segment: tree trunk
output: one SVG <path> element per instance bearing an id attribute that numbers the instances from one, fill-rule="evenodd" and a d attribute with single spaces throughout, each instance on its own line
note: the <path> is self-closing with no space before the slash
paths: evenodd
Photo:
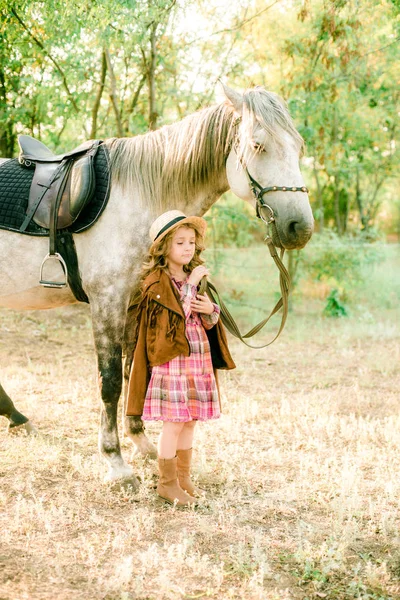
<path id="1" fill-rule="evenodd" d="M 319 232 L 322 233 L 324 229 L 324 211 L 323 196 L 319 178 L 318 176 L 318 172 L 315 165 L 315 161 L 314 160 L 313 169 L 317 187 L 317 203 L 319 211 L 319 216 L 318 220 L 319 226 Z"/>
<path id="2" fill-rule="evenodd" d="M 124 133 L 126 136 L 129 132 L 129 119 L 135 108 L 139 99 L 140 93 L 146 80 L 146 74 L 144 74 L 141 79 L 136 90 L 134 96 L 133 94 L 132 100 L 126 112 L 123 124 Z"/>
<path id="3" fill-rule="evenodd" d="M 156 33 L 157 23 L 153 23 L 151 27 L 150 42 L 150 59 L 148 63 L 147 74 L 148 82 L 149 104 L 149 130 L 155 130 L 157 126 L 157 121 L 158 115 L 156 109 L 156 87 L 155 74 L 157 58 L 156 47 Z"/>
<path id="4" fill-rule="evenodd" d="M 16 135 L 13 129 L 13 125 L 10 120 L 6 125 L 3 132 L 0 135 L 0 157 L 7 158 L 11 158 L 14 156 L 14 152 L 16 143 Z"/>
<path id="5" fill-rule="evenodd" d="M 334 177 L 335 190 L 334 188 L 334 205 L 335 219 L 337 231 L 339 236 L 341 236 L 343 232 L 342 227 L 340 211 L 340 193 L 339 180 L 336 174 Z"/>
<path id="6" fill-rule="evenodd" d="M 363 230 L 367 228 L 366 217 L 365 217 L 363 204 L 360 186 L 360 177 L 359 168 L 357 165 L 356 176 L 356 202 L 360 216 L 361 230 Z"/>
<path id="7" fill-rule="evenodd" d="M 384 176 L 383 178 L 377 180 L 375 186 L 374 193 L 373 191 L 372 197 L 368 204 L 368 208 L 366 220 L 366 227 L 367 229 L 370 225 L 373 226 L 375 220 L 381 203 L 377 200 L 379 191 L 385 180 Z"/>
<path id="8" fill-rule="evenodd" d="M 398 205 L 398 211 L 397 228 L 397 240 L 400 245 L 400 205 Z"/>
<path id="9" fill-rule="evenodd" d="M 107 61 L 106 52 L 103 48 L 102 54 L 101 67 L 101 71 L 99 85 L 94 104 L 92 111 L 92 120 L 90 136 L 91 139 L 95 139 L 97 134 L 97 121 L 98 113 L 102 96 L 104 90 L 106 74 L 107 70 Z"/>
<path id="10" fill-rule="evenodd" d="M 343 202 L 338 204 L 340 208 L 340 204 L 344 205 L 343 208 L 341 215 L 342 217 L 342 233 L 346 235 L 348 222 L 349 208 L 349 202 L 348 195 L 345 189 L 343 192 L 341 195 L 343 200 Z"/>
<path id="11" fill-rule="evenodd" d="M 0 157 L 9 158 L 13 157 L 16 138 L 16 134 L 15 134 L 12 120 L 9 118 L 5 121 L 5 115 L 7 115 L 7 99 L 5 79 L 4 71 L 0 67 L 0 113 L 3 113 L 4 127 L 0 134 Z"/>
<path id="12" fill-rule="evenodd" d="M 109 73 L 110 78 L 111 90 L 109 95 L 114 112 L 116 121 L 117 133 L 118 137 L 123 137 L 123 130 L 120 113 L 118 105 L 116 80 L 113 68 L 112 66 L 110 54 L 107 47 L 105 50 L 107 65 Z"/>

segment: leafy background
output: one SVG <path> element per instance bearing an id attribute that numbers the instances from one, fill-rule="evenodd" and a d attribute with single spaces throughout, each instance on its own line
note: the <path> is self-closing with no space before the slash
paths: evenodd
<path id="1" fill-rule="evenodd" d="M 34 135 L 57 151 L 71 148 L 85 139 L 136 135 L 174 121 L 208 104 L 223 99 L 216 83 L 219 77 L 238 90 L 256 84 L 278 92 L 284 97 L 307 146 L 303 169 L 310 189 L 318 230 L 333 228 L 340 235 L 357 230 L 369 231 L 369 237 L 376 237 L 378 228 L 395 240 L 400 230 L 400 203 L 395 180 L 399 167 L 398 132 L 400 6 L 397 0 L 276 0 L 267 4 L 262 0 L 168 0 L 82 0 L 0 1 L 0 156 L 10 157 L 17 154 L 17 135 L 22 133 Z"/>

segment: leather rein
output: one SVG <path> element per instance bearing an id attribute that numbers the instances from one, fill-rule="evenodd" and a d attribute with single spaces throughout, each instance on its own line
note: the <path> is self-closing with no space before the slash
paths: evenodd
<path id="1" fill-rule="evenodd" d="M 280 335 L 285 325 L 288 313 L 289 303 L 289 295 L 291 283 L 289 273 L 283 262 L 283 258 L 285 250 L 282 248 L 279 257 L 270 233 L 270 227 L 276 227 L 274 212 L 272 208 L 264 202 L 263 196 L 268 193 L 277 191 L 290 192 L 300 192 L 309 193 L 307 187 L 285 186 L 278 186 L 262 187 L 250 174 L 246 164 L 243 163 L 243 158 L 238 155 L 242 167 L 248 179 L 249 184 L 256 201 L 256 217 L 261 218 L 267 227 L 267 234 L 264 240 L 267 243 L 270 254 L 278 268 L 279 272 L 279 280 L 281 292 L 281 297 L 276 304 L 267 318 L 262 321 L 245 334 L 242 335 L 233 317 L 220 297 L 218 292 L 214 285 L 208 281 L 205 282 L 205 289 L 213 301 L 219 305 L 221 310 L 221 320 L 230 333 L 242 341 L 243 343 L 252 348 L 259 349 L 271 345 Z M 245 340 L 252 337 L 256 334 L 265 326 L 270 319 L 282 306 L 282 314 L 281 323 L 278 332 L 272 340 L 267 343 L 260 346 L 253 346 Z M 233 148 L 237 153 L 237 135 L 233 144 Z M 233 125 L 234 127 L 239 123 L 241 119 L 237 119 Z M 265 208 L 268 212 L 267 217 L 262 213 Z M 199 291 L 203 294 L 203 289 Z"/>

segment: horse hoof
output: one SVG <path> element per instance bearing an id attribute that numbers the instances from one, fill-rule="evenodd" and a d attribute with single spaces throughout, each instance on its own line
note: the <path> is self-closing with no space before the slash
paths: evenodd
<path id="1" fill-rule="evenodd" d="M 129 493 L 136 494 L 140 487 L 140 483 L 138 479 L 134 476 L 130 478 L 122 479 L 111 482 L 111 490 L 119 492 L 121 491 Z"/>
<path id="2" fill-rule="evenodd" d="M 146 458 L 153 459 L 157 459 L 157 449 L 152 442 L 149 441 L 147 437 L 143 434 L 139 435 L 134 438 L 135 447 L 132 454 L 132 458 L 138 455 L 140 455 Z"/>
<path id="3" fill-rule="evenodd" d="M 8 433 L 12 435 L 19 435 L 23 434 L 30 435 L 38 435 L 38 431 L 30 421 L 17 425 L 13 426 L 9 425 L 8 429 Z"/>
<path id="4" fill-rule="evenodd" d="M 130 490 L 131 492 L 135 492 L 139 489 L 140 485 L 139 481 L 136 476 L 135 476 L 131 467 L 125 464 L 121 467 L 117 468 L 111 468 L 105 478 L 105 483 L 110 484 L 113 490 Z"/>
<path id="5" fill-rule="evenodd" d="M 29 421 L 24 425 L 27 433 L 27 435 L 32 435 L 36 436 L 40 434 L 33 424 Z"/>
<path id="6" fill-rule="evenodd" d="M 132 451 L 131 460 L 134 460 L 136 457 L 141 456 L 144 458 L 147 458 L 152 460 L 156 460 L 158 455 L 157 453 L 157 449 L 152 445 L 153 447 L 146 450 L 137 447 Z"/>

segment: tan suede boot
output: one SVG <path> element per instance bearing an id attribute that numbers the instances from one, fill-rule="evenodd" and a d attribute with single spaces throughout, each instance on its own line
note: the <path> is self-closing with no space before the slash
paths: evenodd
<path id="1" fill-rule="evenodd" d="M 177 457 L 170 459 L 165 459 L 159 458 L 158 462 L 160 478 L 157 490 L 158 495 L 166 501 L 179 507 L 186 506 L 196 503 L 196 500 L 182 489 L 179 485 L 177 477 Z"/>
<path id="2" fill-rule="evenodd" d="M 178 479 L 180 487 L 193 497 L 201 497 L 205 495 L 205 491 L 195 486 L 192 481 L 190 477 L 190 470 L 192 459 L 192 448 L 185 450 L 177 450 L 177 467 Z"/>

